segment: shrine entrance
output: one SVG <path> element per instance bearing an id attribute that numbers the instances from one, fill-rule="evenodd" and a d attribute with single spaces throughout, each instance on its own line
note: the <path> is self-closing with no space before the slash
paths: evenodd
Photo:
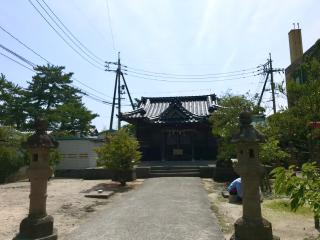
<path id="1" fill-rule="evenodd" d="M 165 134 L 165 140 L 166 140 L 164 148 L 165 148 L 164 156 L 167 161 L 190 161 L 194 160 L 193 153 L 194 155 L 193 146 L 193 133 L 190 131 L 171 131 L 166 133 Z"/>

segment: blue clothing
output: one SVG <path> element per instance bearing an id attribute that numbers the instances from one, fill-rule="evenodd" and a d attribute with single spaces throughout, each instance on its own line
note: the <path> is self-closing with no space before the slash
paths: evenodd
<path id="1" fill-rule="evenodd" d="M 233 191 L 235 190 L 233 189 L 236 189 L 237 195 L 238 197 L 242 198 L 242 193 L 241 182 L 241 178 L 238 178 L 236 179 L 229 185 L 227 190 L 228 190 L 229 193 Z"/>

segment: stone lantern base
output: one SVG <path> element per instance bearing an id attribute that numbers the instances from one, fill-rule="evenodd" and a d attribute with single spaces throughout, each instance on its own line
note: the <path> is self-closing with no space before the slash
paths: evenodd
<path id="1" fill-rule="evenodd" d="M 234 225 L 235 229 L 235 233 L 233 235 L 230 239 L 231 240 L 258 240 L 256 239 L 263 240 L 280 240 L 280 238 L 272 235 L 272 227 L 270 222 L 263 218 L 261 222 L 253 221 L 249 221 L 243 218 L 239 218 L 235 223 Z"/>
<path id="2" fill-rule="evenodd" d="M 49 215 L 46 216 L 42 218 L 36 218 L 36 219 L 28 217 L 22 220 L 21 224 L 20 225 L 20 230 L 19 234 L 12 240 L 57 240 L 57 233 L 56 229 L 53 228 L 53 217 Z"/>

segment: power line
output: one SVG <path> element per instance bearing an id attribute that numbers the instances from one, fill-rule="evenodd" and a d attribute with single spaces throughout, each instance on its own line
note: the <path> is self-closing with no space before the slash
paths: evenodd
<path id="1" fill-rule="evenodd" d="M 118 52 L 118 61 L 116 62 L 107 62 L 106 71 L 114 71 L 116 74 L 114 89 L 113 99 L 112 103 L 111 116 L 110 121 L 109 130 L 113 130 L 113 123 L 114 111 L 117 104 L 118 111 L 118 131 L 121 127 L 121 117 L 120 119 L 121 113 L 121 107 L 122 103 L 121 100 L 123 99 L 122 96 L 126 92 L 127 93 L 133 110 L 135 109 L 135 106 L 131 97 L 131 95 L 127 84 L 123 73 L 121 67 L 122 67 L 121 62 L 120 56 L 120 52 Z M 117 69 L 113 70 L 109 69 L 109 64 L 112 64 L 117 65 Z M 121 84 L 121 80 L 122 78 L 122 82 Z M 116 102 L 117 99 L 117 103 Z"/>
<path id="2" fill-rule="evenodd" d="M 98 64 L 103 65 L 103 64 L 98 61 L 87 53 L 84 49 L 72 39 L 69 34 L 64 31 L 62 27 L 58 24 L 52 16 L 43 6 L 38 0 L 36 0 L 37 2 L 40 6 L 54 23 L 62 32 L 78 49 L 93 61 Z M 60 21 L 59 18 L 58 20 Z"/>
<path id="3" fill-rule="evenodd" d="M 100 102 L 102 103 L 111 105 L 111 103 L 104 99 L 98 96 L 83 89 L 73 84 L 70 84 L 80 90 L 81 93 L 85 96 Z M 4 49 L 21 60 L 23 61 L 30 66 L 33 67 L 36 65 L 30 61 L 19 55 L 13 51 L 9 49 L 8 49 L 0 44 L 0 47 Z M 0 53 L 3 56 L 14 62 L 27 69 L 35 73 L 37 72 L 32 68 L 30 68 L 12 58 L 2 53 Z M 80 81 L 72 78 L 72 80 L 75 80 L 81 83 Z"/>
<path id="4" fill-rule="evenodd" d="M 256 88 L 255 89 L 254 93 L 258 93 L 262 86 L 264 82 L 264 77 L 262 73 L 260 76 L 260 80 L 259 80 Z"/>
<path id="5" fill-rule="evenodd" d="M 83 19 L 86 20 L 86 21 L 91 28 L 92 29 L 97 33 L 105 45 L 105 47 L 106 45 L 107 47 L 106 42 L 109 42 L 108 41 L 105 35 L 100 31 L 96 28 L 95 24 L 92 23 L 92 22 L 86 13 L 78 6 L 77 5 L 75 2 L 75 0 L 70 1 L 73 3 L 74 4 L 72 4 L 74 8 L 78 11 Z"/>
<path id="6" fill-rule="evenodd" d="M 159 75 L 183 77 L 194 77 L 207 76 L 211 76 L 228 75 L 238 73 L 240 74 L 245 72 L 249 72 L 261 71 L 261 66 L 253 67 L 245 69 L 238 70 L 226 72 L 216 73 L 195 74 L 182 74 L 174 73 L 156 72 L 150 71 L 137 68 L 130 67 L 128 66 L 123 66 L 126 68 L 141 72 L 146 73 L 154 74 Z M 259 69 L 254 71 L 251 71 L 255 69 Z"/>
<path id="7" fill-rule="evenodd" d="M 0 48 L 1 48 L 13 55 L 18 58 L 22 61 L 26 63 L 32 67 L 34 68 L 37 65 L 32 62 L 28 60 L 12 50 L 11 50 L 7 48 L 1 44 L 0 43 Z"/>
<path id="8" fill-rule="evenodd" d="M 19 62 L 10 57 L 5 54 L 0 52 L 1 55 L 16 63 L 17 64 L 18 64 L 23 67 L 33 72 L 36 72 L 31 68 L 30 68 Z"/>
<path id="9" fill-rule="evenodd" d="M 185 80 L 171 80 L 155 78 L 148 78 L 138 75 L 130 73 L 129 76 L 131 76 L 148 80 L 153 81 L 163 82 L 180 83 L 210 83 L 215 82 L 228 81 L 233 80 L 244 79 L 246 78 L 258 76 L 260 74 L 254 74 L 246 76 L 237 77 L 229 78 L 220 79 L 206 80 L 189 81 Z"/>
<path id="10" fill-rule="evenodd" d="M 11 33 L 5 29 L 1 26 L 0 25 L 0 29 L 1 29 L 5 32 L 22 45 L 29 50 L 38 56 L 42 59 L 45 60 L 48 64 L 55 65 L 49 61 L 49 60 L 42 56 L 37 52 L 27 45 L 20 40 Z M 71 79 L 77 82 L 78 82 L 84 86 L 85 86 L 93 91 L 94 91 L 102 95 L 107 97 L 111 98 L 113 97 L 107 96 L 103 93 L 102 92 L 95 89 L 91 87 L 77 79 L 73 78 Z"/>
<path id="11" fill-rule="evenodd" d="M 88 88 L 97 93 L 109 98 L 113 98 L 110 96 L 105 95 L 103 92 L 97 90 L 82 82 L 74 78 L 71 79 L 73 80 L 80 83 L 82 85 Z"/>
<path id="12" fill-rule="evenodd" d="M 147 76 L 165 79 L 183 79 L 187 80 L 188 79 L 192 80 L 201 79 L 219 79 L 229 77 L 241 76 L 245 76 L 249 75 L 256 74 L 260 73 L 261 70 L 259 70 L 247 72 L 236 73 L 227 75 L 192 75 L 174 76 L 163 76 L 151 74 L 144 73 L 140 73 L 135 71 L 128 70 L 125 72 L 132 73 L 143 76 Z"/>
<path id="13" fill-rule="evenodd" d="M 271 53 L 269 53 L 269 58 L 267 59 L 267 63 L 263 64 L 263 73 L 266 77 L 265 78 L 264 84 L 259 98 L 257 105 L 260 106 L 263 96 L 263 95 L 266 90 L 266 85 L 270 76 L 271 93 L 272 97 L 273 113 L 275 114 L 277 110 L 276 109 L 275 89 L 275 85 L 273 75 L 274 72 L 284 72 L 284 69 L 277 68 L 273 68 L 272 63 L 273 61 L 271 57 Z"/>
<path id="14" fill-rule="evenodd" d="M 72 86 L 73 86 L 79 90 L 81 91 L 81 92 L 84 96 L 101 103 L 107 105 L 111 105 L 113 104 L 109 102 L 93 95 L 93 96 L 89 94 L 89 93 L 78 87 L 72 84 Z M 28 67 L 19 62 L 8 56 L 7 55 L 0 52 L 0 56 L 1 55 L 16 63 L 17 64 L 18 64 L 23 67 L 35 73 L 37 72 L 31 68 Z"/>
<path id="15" fill-rule="evenodd" d="M 78 89 L 83 95 L 87 97 L 100 102 L 108 105 L 112 105 L 112 103 L 94 94 L 82 89 L 79 87 L 73 84 L 71 84 L 74 88 Z"/>
<path id="16" fill-rule="evenodd" d="M 132 92 L 133 95 L 144 94 L 148 95 L 157 94 L 171 94 L 192 92 L 196 92 L 205 91 L 211 93 L 215 91 L 210 88 L 206 88 L 204 89 L 200 89 L 188 90 L 166 91 L 159 91 L 157 90 L 153 92 L 151 91 L 141 91 L 135 92 L 137 91 Z M 252 82 L 246 83 L 249 84 L 254 84 L 254 82 L 250 81 Z M 234 86 L 234 83 L 233 84 Z"/>
<path id="17" fill-rule="evenodd" d="M 61 35 L 52 25 L 45 17 L 40 11 L 32 2 L 31 0 L 28 0 L 29 2 L 40 15 L 46 22 L 54 31 L 66 44 L 82 58 L 91 65 L 100 70 L 103 70 L 104 72 L 104 69 L 91 62 L 91 61 L 84 56 L 77 50 Z"/>
<path id="18" fill-rule="evenodd" d="M 36 52 L 28 46 L 21 41 L 8 31 L 1 26 L 0 25 L 0 29 L 6 33 L 18 42 L 28 49 L 36 55 L 45 61 L 49 63 L 49 62 L 46 58 L 42 57 L 39 53 Z"/>
<path id="19" fill-rule="evenodd" d="M 139 64 L 139 65 L 144 64 L 150 65 L 154 65 L 177 66 L 187 66 L 204 67 L 206 68 L 211 67 L 216 67 L 217 64 L 216 63 L 206 62 L 188 62 L 184 63 L 180 62 L 171 62 L 167 60 L 168 58 L 165 60 L 158 60 L 150 58 L 151 59 L 148 58 L 144 59 L 134 59 L 134 64 L 140 63 Z M 129 56 L 129 60 L 132 61 L 132 60 Z"/>
<path id="20" fill-rule="evenodd" d="M 115 45 L 114 36 L 113 32 L 112 27 L 111 17 L 109 4 L 108 0 L 106 0 L 107 11 L 108 19 L 109 27 L 111 35 L 112 42 L 113 48 L 113 49 L 116 53 Z"/>
<path id="21" fill-rule="evenodd" d="M 63 22 L 54 12 L 46 2 L 47 1 L 43 0 L 42 1 L 46 6 L 49 10 L 54 16 L 61 24 L 66 30 L 80 45 L 88 52 L 94 57 L 99 60 L 99 61 L 104 62 L 104 60 L 96 55 L 83 44 L 70 30 Z M 36 0 L 39 4 L 41 4 L 37 1 L 39 0 Z"/>
<path id="22" fill-rule="evenodd" d="M 101 103 L 105 105 L 111 106 L 112 104 L 106 101 L 102 100 L 96 98 L 91 96 L 92 95 L 84 94 L 84 98 L 85 97 L 89 98 L 97 102 Z"/>

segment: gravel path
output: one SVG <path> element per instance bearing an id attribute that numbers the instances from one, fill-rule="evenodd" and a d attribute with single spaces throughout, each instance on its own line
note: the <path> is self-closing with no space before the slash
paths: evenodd
<path id="1" fill-rule="evenodd" d="M 159 178 L 147 179 L 141 187 L 135 190 L 119 196 L 114 197 L 111 203 L 102 211 L 98 213 L 65 238 L 69 240 L 170 240 L 220 240 L 224 239 L 218 225 L 217 219 L 213 216 L 211 212 L 207 194 L 204 189 L 199 178 L 176 178 Z"/>

